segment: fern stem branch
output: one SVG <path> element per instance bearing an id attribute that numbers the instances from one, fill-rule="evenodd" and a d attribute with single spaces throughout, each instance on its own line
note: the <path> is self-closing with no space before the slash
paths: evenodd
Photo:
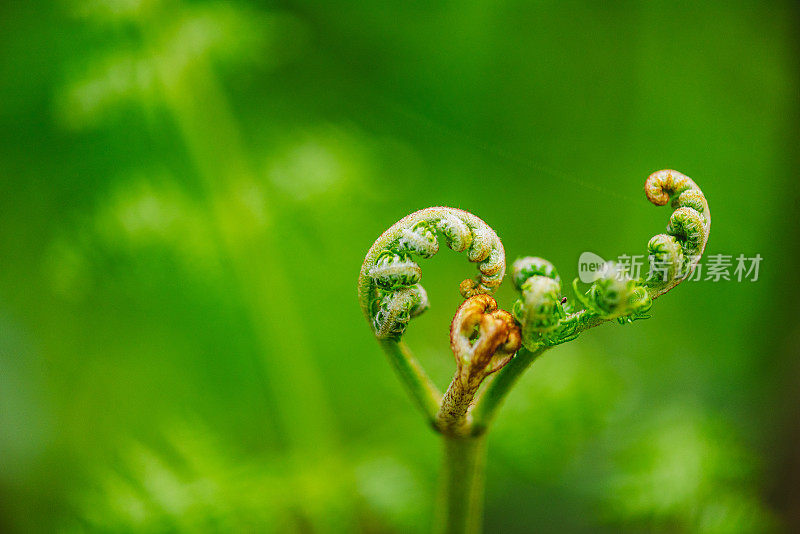
<path id="1" fill-rule="evenodd" d="M 404 342 L 391 339 L 378 340 L 391 364 L 417 406 L 432 425 L 435 422 L 442 396 L 437 387 L 427 375 Z"/>
<path id="2" fill-rule="evenodd" d="M 437 429 L 444 434 L 461 435 L 465 434 L 468 429 L 467 413 L 477 390 L 477 386 L 473 387 L 465 386 L 457 373 L 444 395 L 436 420 Z"/>
<path id="3" fill-rule="evenodd" d="M 436 532 L 440 534 L 478 534 L 482 529 L 482 521 L 486 450 L 486 435 L 462 437 L 443 434 L 443 463 L 441 477 L 439 513 Z"/>

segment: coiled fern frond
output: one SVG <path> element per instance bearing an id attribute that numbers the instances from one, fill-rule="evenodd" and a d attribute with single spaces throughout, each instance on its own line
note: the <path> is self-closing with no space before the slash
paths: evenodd
<path id="1" fill-rule="evenodd" d="M 397 222 L 378 238 L 368 252 L 362 266 L 358 287 L 359 299 L 363 313 L 371 323 L 377 339 L 400 339 L 411 318 L 423 313 L 428 306 L 427 294 L 420 284 L 421 269 L 415 260 L 431 258 L 439 251 L 437 232 L 443 235 L 449 248 L 457 252 L 466 252 L 469 261 L 478 263 L 479 275 L 474 279 L 463 280 L 458 288 L 465 298 L 480 294 L 491 294 L 500 284 L 505 274 L 505 252 L 497 234 L 481 219 L 463 210 L 445 207 L 431 207 L 411 214 Z"/>
<path id="2" fill-rule="evenodd" d="M 510 313 L 500 308 L 492 295 L 505 276 L 505 252 L 498 236 L 484 221 L 466 211 L 444 207 L 425 208 L 401 219 L 380 236 L 368 251 L 360 272 L 358 291 L 361 308 L 382 348 L 413 398 L 432 426 L 444 436 L 444 461 L 442 475 L 442 532 L 477 532 L 479 528 L 485 433 L 499 406 L 522 374 L 545 350 L 578 337 L 581 332 L 610 320 L 624 324 L 648 317 L 654 300 L 687 279 L 696 267 L 708 241 L 711 219 L 706 198 L 694 181 L 677 171 L 664 170 L 651 174 L 645 182 L 646 197 L 658 207 L 670 203 L 673 211 L 665 232 L 652 237 L 648 242 L 649 268 L 643 279 L 635 279 L 621 263 L 607 262 L 586 290 L 579 289 L 577 278 L 573 283 L 578 310 L 562 293 L 561 279 L 555 267 L 543 258 L 528 256 L 513 262 L 510 278 L 519 294 Z M 462 281 L 459 288 L 465 301 L 458 307 L 450 327 L 450 345 L 457 365 L 447 391 L 442 395 L 401 339 L 411 319 L 423 313 L 429 305 L 427 295 L 420 283 L 422 270 L 416 261 L 434 256 L 439 250 L 439 234 L 456 252 L 466 252 L 469 260 L 478 264 L 478 276 Z"/>
<path id="3" fill-rule="evenodd" d="M 502 399 L 521 372 L 544 350 L 578 337 L 581 332 L 610 320 L 624 324 L 648 317 L 654 300 L 687 279 L 695 269 L 709 239 L 711 216 L 705 196 L 694 181 L 675 170 L 662 170 L 649 175 L 644 187 L 647 198 L 658 207 L 669 203 L 673 209 L 665 233 L 653 236 L 648 243 L 649 268 L 643 279 L 634 279 L 624 266 L 609 261 L 586 291 L 574 280 L 575 304 L 563 296 L 561 280 L 554 265 L 539 257 L 523 257 L 513 262 L 511 279 L 519 294 L 509 313 L 499 308 L 491 296 L 506 276 L 505 252 L 499 237 L 483 220 L 463 210 L 438 206 L 417 211 L 395 223 L 375 241 L 365 257 L 358 283 L 359 302 L 366 319 L 418 403 L 441 433 L 458 435 L 483 431 Z M 441 235 L 455 252 L 466 252 L 469 261 L 479 264 L 477 277 L 462 281 L 458 288 L 466 300 L 458 310 L 451 326 L 451 345 L 458 368 L 448 390 L 442 396 L 421 368 L 401 339 L 411 319 L 423 313 L 429 305 L 427 295 L 420 283 L 422 271 L 417 261 L 435 256 L 439 249 Z M 498 371 L 497 376 L 475 401 L 475 397 L 485 378 Z M 583 309 L 572 309 L 580 303 Z"/>
<path id="4" fill-rule="evenodd" d="M 669 220 L 665 234 L 659 234 L 651 238 L 648 244 L 648 252 L 652 259 L 650 271 L 647 280 L 648 290 L 653 300 L 676 286 L 694 271 L 704 251 L 710 234 L 711 216 L 707 201 L 701 190 L 692 179 L 674 170 L 662 170 L 649 175 L 644 187 L 647 198 L 655 205 L 662 206 L 669 203 L 674 210 Z"/>

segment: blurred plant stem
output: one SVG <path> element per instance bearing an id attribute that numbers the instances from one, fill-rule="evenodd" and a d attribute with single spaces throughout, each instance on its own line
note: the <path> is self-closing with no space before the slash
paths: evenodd
<path id="1" fill-rule="evenodd" d="M 461 437 L 443 434 L 443 458 L 439 504 L 439 514 L 436 531 L 440 534 L 476 534 L 481 531 L 486 457 L 486 433 L 475 436 Z"/>
<path id="2" fill-rule="evenodd" d="M 230 270 L 237 284 L 235 289 L 248 311 L 261 356 L 259 363 L 267 378 L 274 408 L 270 414 L 277 428 L 278 440 L 284 449 L 294 454 L 290 460 L 302 464 L 324 465 L 339 471 L 341 456 L 337 452 L 335 433 L 335 415 L 330 408 L 311 348 L 306 341 L 308 336 L 281 257 L 281 247 L 273 223 L 281 218 L 273 213 L 267 199 L 267 188 L 254 170 L 237 121 L 209 60 L 201 54 L 190 55 L 177 62 L 166 60 L 160 48 L 172 12 L 167 11 L 143 20 L 140 28 L 149 57 L 156 70 L 161 96 L 177 128 L 206 193 L 207 207 L 223 262 Z M 352 527 L 344 509 L 338 518 L 309 508 L 302 511 L 316 532 L 333 532 Z M 348 476 L 338 481 L 343 488 L 349 485 Z M 288 489 L 301 493 L 303 488 Z"/>
<path id="3" fill-rule="evenodd" d="M 239 132 L 224 95 L 208 66 L 199 61 L 178 78 L 164 84 L 164 92 L 187 146 L 208 191 L 211 202 L 210 209 L 222 248 L 240 284 L 240 292 L 250 312 L 262 349 L 262 364 L 269 377 L 279 409 L 280 429 L 290 449 L 315 455 L 324 450 L 326 455 L 330 454 L 333 430 L 332 417 L 325 408 L 323 389 L 308 346 L 297 308 L 280 257 L 280 249 L 270 226 L 272 217 L 263 197 L 257 196 L 263 216 L 252 212 L 234 188 L 238 186 L 244 188 L 255 187 L 257 183 L 243 148 Z"/>

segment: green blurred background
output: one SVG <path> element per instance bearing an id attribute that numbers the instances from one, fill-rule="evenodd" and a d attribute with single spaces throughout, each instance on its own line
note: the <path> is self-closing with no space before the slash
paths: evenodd
<path id="1" fill-rule="evenodd" d="M 670 212 L 650 206 L 640 189 L 648 173 L 670 167 L 692 176 L 707 194 L 715 222 L 706 254 L 763 255 L 758 282 L 689 282 L 656 303 L 651 320 L 593 330 L 538 361 L 509 397 L 489 438 L 486 532 L 800 532 L 800 324 L 797 311 L 798 225 L 798 12 L 791 2 L 378 2 L 109 0 L 29 1 L 0 5 L 0 532 L 427 532 L 433 512 L 439 457 L 439 442 L 415 411 L 372 337 L 357 305 L 355 285 L 363 255 L 376 237 L 401 216 L 433 204 L 464 208 L 486 220 L 503 239 L 509 259 L 536 254 L 553 261 L 567 281 L 576 276 L 579 253 L 643 254 L 648 237 L 662 231 Z M 447 250 L 422 266 L 433 308 L 411 326 L 406 338 L 442 388 L 454 370 L 446 331 L 459 299 L 456 287 L 475 267 Z M 509 308 L 514 293 L 503 286 L 497 299 Z"/>

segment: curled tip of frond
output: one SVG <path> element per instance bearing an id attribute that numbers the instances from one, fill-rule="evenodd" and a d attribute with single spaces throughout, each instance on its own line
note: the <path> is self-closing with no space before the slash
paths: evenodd
<path id="1" fill-rule="evenodd" d="M 481 286 L 479 282 L 473 279 L 465 279 L 460 283 L 459 288 L 459 293 L 465 298 L 469 298 L 473 296 L 486 293 Z"/>
<path id="2" fill-rule="evenodd" d="M 560 284 L 560 278 L 556 269 L 550 262 L 541 257 L 525 257 L 519 258 L 512 264 L 511 273 L 512 281 L 516 289 L 520 290 L 525 282 L 533 276 L 543 276 L 555 280 Z"/>
<path id="3" fill-rule="evenodd" d="M 359 298 L 364 314 L 372 324 L 377 337 L 382 338 L 400 337 L 409 319 L 422 311 L 427 306 L 420 307 L 415 304 L 419 293 L 425 291 L 418 284 L 421 278 L 421 270 L 415 259 L 433 257 L 439 250 L 437 232 L 443 235 L 448 246 L 458 252 L 466 252 L 469 260 L 478 264 L 479 275 L 474 279 L 468 279 L 461 282 L 460 291 L 464 297 L 493 293 L 505 275 L 505 253 L 499 237 L 484 221 L 468 212 L 448 207 L 434 207 L 418 211 L 400 220 L 387 230 L 373 245 L 368 252 L 363 264 L 359 280 Z"/>
<path id="4" fill-rule="evenodd" d="M 536 257 L 526 257 L 516 260 L 512 266 L 512 279 L 515 286 L 520 292 L 520 298 L 515 301 L 512 314 L 521 325 L 523 344 L 530 350 L 535 350 L 536 346 L 543 344 L 554 344 L 557 340 L 570 334 L 564 322 L 566 315 L 564 308 L 564 300 L 561 294 L 561 280 L 554 266 L 546 260 Z"/>
<path id="5" fill-rule="evenodd" d="M 648 285 L 652 288 L 651 295 L 653 299 L 671 289 L 693 272 L 705 248 L 710 232 L 711 217 L 707 201 L 701 190 L 692 179 L 674 170 L 662 170 L 649 175 L 644 187 L 648 200 L 659 206 L 669 203 L 674 210 L 670 218 L 665 234 L 660 234 L 653 237 L 648 244 L 648 250 L 651 261 L 650 271 L 647 278 Z"/>
<path id="6" fill-rule="evenodd" d="M 506 365 L 521 346 L 521 337 L 519 328 L 509 312 L 499 309 L 496 302 L 490 295 L 480 294 L 465 300 L 457 311 L 451 324 L 450 335 L 451 345 L 457 364 L 459 376 L 467 388 L 477 387 L 485 377 Z"/>
<path id="7" fill-rule="evenodd" d="M 607 262 L 600 271 L 600 275 L 585 294 L 580 294 L 575 281 L 576 293 L 589 312 L 605 320 L 625 318 L 642 318 L 652 305 L 652 300 L 645 286 L 636 280 L 632 279 L 624 267 L 613 262 Z"/>
<path id="8" fill-rule="evenodd" d="M 407 287 L 417 283 L 421 277 L 421 270 L 417 264 L 412 260 L 410 254 L 390 250 L 386 250 L 381 253 L 372 267 L 369 271 L 369 275 L 378 287 L 384 289 L 389 289 Z"/>
<path id="9" fill-rule="evenodd" d="M 665 234 L 659 234 L 652 237 L 648 243 L 648 251 L 651 264 L 651 268 L 647 278 L 648 282 L 656 283 L 676 278 L 681 273 L 684 263 L 684 258 L 683 249 L 678 241 L 674 236 Z"/>
<path id="10" fill-rule="evenodd" d="M 422 285 L 417 284 L 413 286 L 393 291 L 377 290 L 375 299 L 372 303 L 372 324 L 376 335 L 379 339 L 400 338 L 411 319 L 423 313 L 429 306 L 427 294 Z"/>
<path id="11" fill-rule="evenodd" d="M 647 179 L 644 187 L 647 198 L 654 204 L 660 206 L 666 205 L 672 197 L 691 187 L 693 183 L 690 179 L 681 173 L 673 170 L 666 169 L 651 174 Z"/>

